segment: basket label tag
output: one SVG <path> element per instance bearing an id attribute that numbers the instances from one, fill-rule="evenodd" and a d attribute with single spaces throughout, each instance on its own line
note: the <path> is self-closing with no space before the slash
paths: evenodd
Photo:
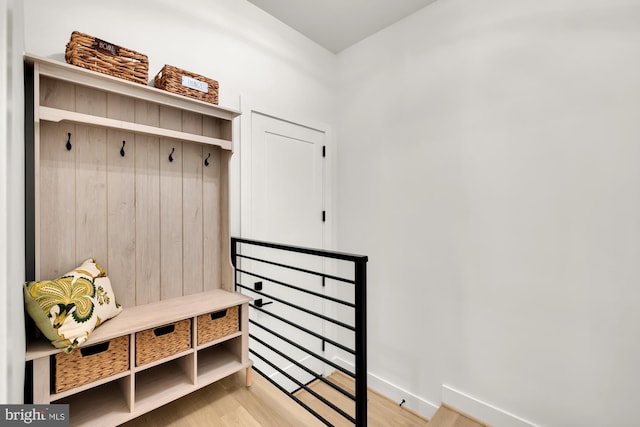
<path id="1" fill-rule="evenodd" d="M 102 40 L 96 38 L 94 42 L 92 47 L 103 52 L 113 54 L 111 55 L 118 56 L 119 54 L 119 47 L 115 45 Z"/>
<path id="2" fill-rule="evenodd" d="M 182 75 L 182 84 L 183 86 L 191 88 L 201 92 L 208 93 L 208 84 L 195 79 L 185 75 Z"/>

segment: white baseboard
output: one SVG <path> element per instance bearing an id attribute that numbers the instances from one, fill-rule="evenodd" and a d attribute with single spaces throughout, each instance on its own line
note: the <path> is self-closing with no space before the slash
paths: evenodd
<path id="1" fill-rule="evenodd" d="M 539 427 L 535 424 L 480 400 L 447 385 L 442 385 L 442 402 L 471 416 L 496 427 Z M 429 401 L 397 386 L 387 380 L 369 372 L 367 377 L 368 387 L 391 399 L 399 404 L 404 400 L 403 406 L 427 418 L 432 418 L 440 405 Z M 351 371 L 355 369 L 354 364 L 339 357 L 332 357 L 333 362 Z"/>
<path id="2" fill-rule="evenodd" d="M 367 384 L 369 388 L 394 401 L 400 403 L 404 400 L 402 406 L 426 418 L 431 418 L 437 410 L 439 406 L 395 385 L 388 381 L 376 375 L 369 372 L 367 376 Z M 355 369 L 353 364 L 338 357 L 334 357 L 331 361 L 352 371 Z"/>
<path id="3" fill-rule="evenodd" d="M 506 411 L 500 409 L 494 406 L 453 388 L 447 385 L 442 385 L 442 402 L 471 416 L 496 427 L 539 427 L 532 423 Z"/>

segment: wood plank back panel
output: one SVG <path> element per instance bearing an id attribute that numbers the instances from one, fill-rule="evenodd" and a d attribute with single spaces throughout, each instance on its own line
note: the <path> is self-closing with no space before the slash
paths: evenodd
<path id="1" fill-rule="evenodd" d="M 160 142 L 160 207 L 161 229 L 161 299 L 179 296 L 183 294 L 182 245 L 183 240 L 182 195 L 182 143 L 162 138 Z M 177 130 L 182 130 L 182 113 L 175 108 L 160 106 L 160 127 Z M 173 161 L 169 160 L 170 155 Z"/>
<path id="2" fill-rule="evenodd" d="M 136 305 L 145 304 L 161 300 L 160 286 L 161 264 L 161 247 L 160 238 L 161 234 L 160 215 L 160 139 L 137 135 L 135 149 L 136 169 L 135 183 L 136 213 Z"/>
<path id="3" fill-rule="evenodd" d="M 41 126 L 40 167 L 39 174 L 40 204 L 41 208 L 36 219 L 40 224 L 40 233 L 38 237 L 37 258 L 39 267 L 36 271 L 36 280 L 52 279 L 66 273 L 74 265 L 76 258 L 76 233 L 75 160 L 76 150 L 68 151 L 65 146 L 69 133 L 75 135 L 75 125 L 43 122 Z"/>
<path id="4" fill-rule="evenodd" d="M 209 165 L 204 167 L 203 172 L 203 222 L 204 226 L 203 235 L 204 282 L 203 286 L 205 291 L 220 288 L 221 286 L 221 279 L 220 275 L 221 267 L 220 239 L 221 231 L 220 204 L 220 169 L 221 149 L 218 147 L 203 147 L 203 157 L 209 158 Z"/>
<path id="5" fill-rule="evenodd" d="M 107 184 L 106 145 L 106 129 L 77 125 L 76 130 L 76 143 L 74 148 L 76 155 L 76 261 L 78 265 L 87 258 L 92 257 L 102 263 L 104 267 L 108 269 L 107 244 L 107 197 L 106 188 Z M 106 96 L 104 92 L 84 86 L 77 86 L 75 92 L 75 110 L 102 117 L 106 116 L 107 107 Z"/>
<path id="6" fill-rule="evenodd" d="M 183 143 L 183 174 L 182 178 L 183 190 L 183 230 L 184 234 L 183 245 L 183 291 L 185 295 L 203 292 L 203 231 L 202 202 L 203 198 L 202 175 L 203 171 L 202 146 L 198 144 Z"/>
<path id="7" fill-rule="evenodd" d="M 109 170 L 107 176 L 107 204 L 108 208 L 107 217 L 108 242 L 107 255 L 108 272 L 119 303 L 126 307 L 136 305 L 136 287 L 129 284 L 136 276 L 136 217 L 135 194 L 135 161 L 134 138 L 133 134 L 114 130 L 108 130 L 107 159 Z M 122 141 L 128 141 L 130 146 L 125 146 L 125 156 L 121 156 Z"/>
<path id="8" fill-rule="evenodd" d="M 108 270 L 107 243 L 107 198 L 106 129 L 77 125 L 76 130 L 76 142 L 72 150 L 76 151 L 76 163 L 75 168 L 76 178 L 76 256 L 74 264 L 78 265 L 87 258 L 94 258 Z"/>
<path id="9" fill-rule="evenodd" d="M 161 300 L 182 295 L 182 282 L 183 278 L 182 265 L 183 220 L 182 215 L 182 144 L 172 140 L 160 139 L 160 205 L 161 283 Z M 173 162 L 167 159 L 172 152 Z"/>
<path id="10" fill-rule="evenodd" d="M 160 138 L 141 135 L 136 135 L 135 142 L 136 175 L 135 179 L 136 191 L 135 195 L 136 205 L 136 305 L 146 304 L 160 300 L 160 261 L 160 164 Z M 135 119 L 137 123 L 158 127 L 160 118 L 159 106 L 149 102 L 135 100 Z"/>
<path id="11" fill-rule="evenodd" d="M 73 83 L 54 79 L 47 77 L 41 77 L 40 96 L 40 104 L 49 107 L 72 111 L 75 111 L 75 103 L 76 97 L 75 93 L 76 87 Z"/>
<path id="12" fill-rule="evenodd" d="M 108 241 L 107 256 L 108 272 L 119 303 L 126 307 L 136 305 L 136 286 L 130 286 L 130 281 L 136 277 L 136 229 L 135 184 L 135 141 L 134 134 L 117 130 L 109 129 L 107 133 L 107 162 L 108 166 L 107 183 L 107 221 Z M 107 117 L 125 120 L 135 116 L 135 105 L 133 99 L 119 95 L 107 94 Z"/>
<path id="13" fill-rule="evenodd" d="M 94 257 L 107 270 L 119 302 L 125 307 L 145 304 L 168 298 L 221 288 L 221 272 L 230 270 L 221 259 L 224 245 L 228 245 L 228 233 L 222 233 L 227 201 L 226 179 L 228 154 L 219 147 L 180 141 L 85 125 L 43 121 L 40 147 L 39 203 L 42 207 L 38 220 L 41 229 L 37 238 L 38 279 L 53 278 L 65 273 L 87 258 Z M 134 99 L 127 96 L 98 91 L 91 88 L 42 77 L 40 99 L 45 106 L 212 137 L 225 136 L 227 127 L 224 120 Z M 67 133 L 71 133 L 73 147 L 69 152 L 65 147 Z M 125 156 L 120 155 L 123 140 Z M 167 159 L 172 150 L 174 162 Z"/>

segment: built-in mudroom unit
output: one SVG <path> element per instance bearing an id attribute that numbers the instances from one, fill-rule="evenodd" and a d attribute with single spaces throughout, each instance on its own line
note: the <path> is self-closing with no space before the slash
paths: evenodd
<path id="1" fill-rule="evenodd" d="M 234 292 L 234 275 L 229 252 L 229 162 L 233 148 L 233 120 L 240 112 L 53 60 L 27 55 L 25 59 L 27 96 L 27 269 L 30 282 L 25 287 L 25 299 L 47 298 L 48 315 L 54 314 L 58 334 L 57 347 L 32 324 L 28 329 L 27 361 L 34 404 L 70 403 L 70 425 L 115 426 L 243 369 L 251 383 L 251 362 L 248 356 L 248 297 Z M 84 305 L 88 297 L 100 302 L 93 309 Z M 83 280 L 86 286 L 67 286 Z"/>

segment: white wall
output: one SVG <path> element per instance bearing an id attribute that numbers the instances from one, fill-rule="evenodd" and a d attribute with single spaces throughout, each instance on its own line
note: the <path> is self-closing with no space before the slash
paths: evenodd
<path id="1" fill-rule="evenodd" d="M 0 71 L 0 119 L 0 300 L 3 306 L 0 312 L 0 340 L 3 344 L 0 348 L 0 403 L 22 403 L 23 397 L 24 360 L 25 342 L 23 328 L 22 289 L 25 273 L 24 250 L 24 160 L 23 140 L 24 118 L 23 72 L 20 63 L 23 45 L 22 8 L 20 1 L 8 0 L 0 0 Z"/>
<path id="2" fill-rule="evenodd" d="M 105 2 L 89 2 L 82 0 L 66 0 L 62 3 L 45 0 L 25 0 L 25 12 L 26 52 L 64 61 L 64 50 L 72 31 L 76 30 L 143 53 L 149 57 L 149 78 L 152 79 L 165 63 L 216 79 L 220 82 L 220 105 L 243 110 L 247 121 L 250 115 L 243 105 L 259 106 L 264 112 L 315 121 L 331 125 L 334 121 L 334 79 L 337 60 L 335 55 L 311 41 L 245 0 L 192 0 L 184 1 L 162 0 L 113 0 Z M 236 150 L 232 163 L 232 199 L 231 230 L 233 235 L 240 234 L 239 213 L 240 170 L 239 150 Z M 238 126 L 238 130 L 247 128 Z"/>
<path id="3" fill-rule="evenodd" d="M 338 164 L 339 248 L 369 254 L 369 369 L 373 378 L 386 381 L 427 402 L 439 404 L 445 384 L 534 423 L 549 426 L 624 426 L 637 425 L 640 361 L 640 262 L 640 125 L 640 3 L 636 0 L 544 0 L 525 2 L 506 0 L 441 0 L 339 54 L 339 147 Z"/>

